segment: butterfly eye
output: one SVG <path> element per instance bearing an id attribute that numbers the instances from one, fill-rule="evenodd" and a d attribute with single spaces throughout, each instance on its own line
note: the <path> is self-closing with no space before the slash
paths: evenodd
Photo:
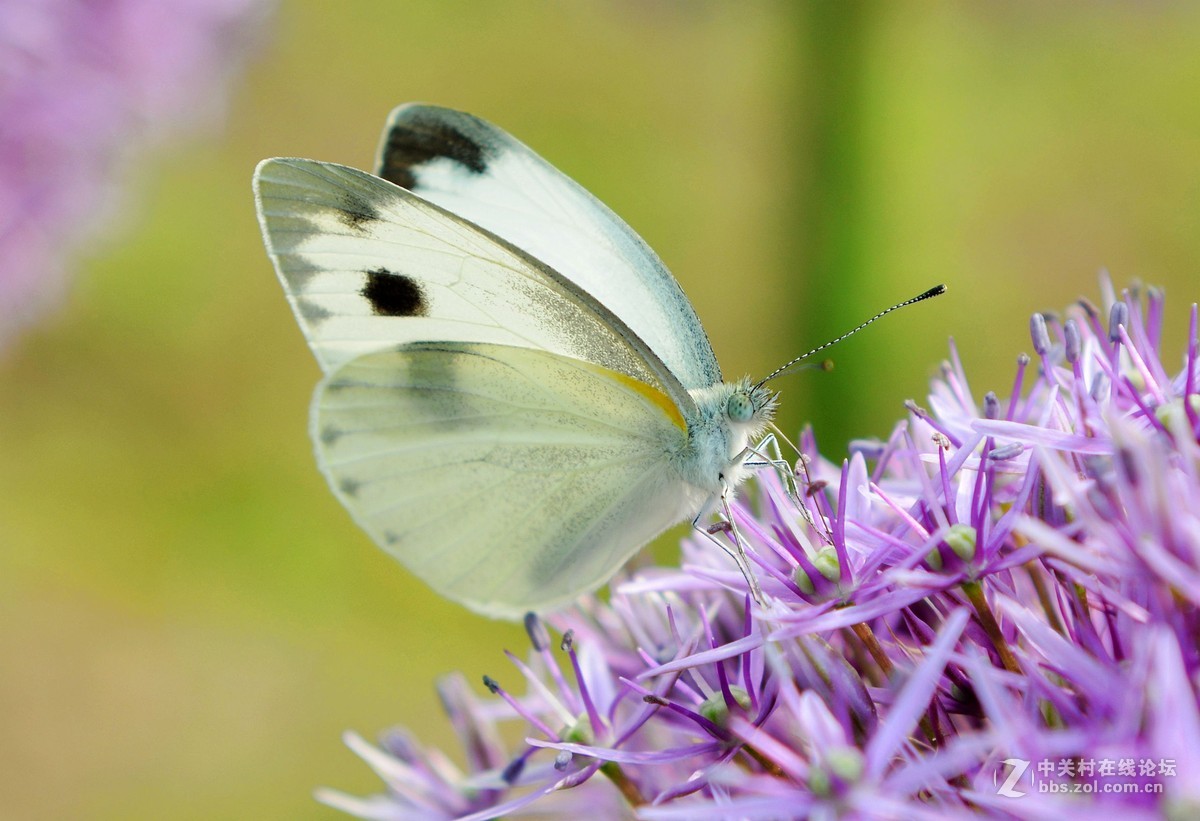
<path id="1" fill-rule="evenodd" d="M 739 391 L 732 394 L 728 400 L 726 412 L 729 419 L 735 422 L 748 422 L 752 418 L 754 411 L 754 407 L 749 394 L 743 391 Z"/>

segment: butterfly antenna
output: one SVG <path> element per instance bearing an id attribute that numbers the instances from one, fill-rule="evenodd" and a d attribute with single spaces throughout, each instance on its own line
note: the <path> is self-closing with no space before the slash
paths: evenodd
<path id="1" fill-rule="evenodd" d="M 781 366 L 760 381 L 755 387 L 760 387 L 767 382 L 789 372 L 806 359 L 846 339 L 879 319 L 896 310 L 945 293 L 946 289 L 945 284 L 940 284 L 918 295 L 890 307 L 878 313 L 851 330 L 837 337 L 818 346 Z"/>

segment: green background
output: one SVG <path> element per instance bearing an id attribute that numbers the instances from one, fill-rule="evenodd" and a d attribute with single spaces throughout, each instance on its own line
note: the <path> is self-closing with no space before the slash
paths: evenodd
<path id="1" fill-rule="evenodd" d="M 1168 287 L 1167 368 L 1178 368 L 1187 307 L 1200 292 L 1200 4 L 961 4 L 318 2 L 284 2 L 236 92 L 224 129 L 164 148 L 136 168 L 120 226 L 80 264 L 67 304 L 0 358 L 0 818 L 334 818 L 309 797 L 318 784 L 371 793 L 378 783 L 338 742 L 344 727 L 373 733 L 397 722 L 438 743 L 448 738 L 431 682 L 449 669 L 516 682 L 500 650 L 526 647 L 518 627 L 488 622 L 432 596 L 353 527 L 316 472 L 306 432 L 307 402 L 318 375 L 262 249 L 249 188 L 253 165 L 265 156 L 296 155 L 369 168 L 384 116 L 397 103 L 416 99 L 470 110 L 508 129 L 609 204 L 656 248 L 695 303 L 727 375 L 762 374 L 885 306 L 943 281 L 949 295 L 898 315 L 836 348 L 834 373 L 805 372 L 781 381 L 786 431 L 812 419 L 823 448 L 836 458 L 850 436 L 887 435 L 908 397 L 920 399 L 954 335 L 976 393 L 1007 390 L 1032 310 L 1060 309 L 1082 293 L 1099 300 L 1095 272 L 1107 265 L 1119 285 L 1136 277 Z"/>

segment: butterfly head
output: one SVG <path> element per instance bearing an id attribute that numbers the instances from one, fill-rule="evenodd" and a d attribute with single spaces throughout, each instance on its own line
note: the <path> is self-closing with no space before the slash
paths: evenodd
<path id="1" fill-rule="evenodd" d="M 759 384 L 752 384 L 748 378 L 743 379 L 727 386 L 730 390 L 724 408 L 726 421 L 733 427 L 745 429 L 748 435 L 753 438 L 771 421 L 774 413 L 777 397 L 775 393 Z"/>
<path id="2" fill-rule="evenodd" d="M 707 496 L 739 483 L 744 476 L 742 455 L 745 448 L 760 437 L 773 417 L 777 397 L 774 392 L 744 378 L 733 382 L 724 382 L 691 392 L 699 413 L 689 421 L 689 444 L 681 460 L 680 471 L 690 484 L 705 491 L 697 503 L 703 502 Z"/>

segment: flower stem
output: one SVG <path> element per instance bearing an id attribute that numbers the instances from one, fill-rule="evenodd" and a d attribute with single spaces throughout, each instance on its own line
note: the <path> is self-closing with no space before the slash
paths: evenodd
<path id="1" fill-rule="evenodd" d="M 1004 668 L 1010 672 L 1020 675 L 1022 672 L 1016 658 L 1004 637 L 999 625 L 986 601 L 981 584 L 977 581 L 968 581 L 963 584 L 962 588 L 975 611 L 978 620 L 997 652 Z"/>
<path id="2" fill-rule="evenodd" d="M 880 644 L 874 633 L 866 623 L 859 623 L 852 626 L 854 633 L 865 646 L 887 679 L 891 679 L 894 669 L 894 665 Z M 923 733 L 931 745 L 937 746 L 939 737 L 931 717 L 931 713 L 927 712 L 921 719 L 919 723 Z"/>
<path id="3" fill-rule="evenodd" d="M 865 623 L 852 624 L 852 630 L 868 651 L 886 677 L 890 678 L 894 668 L 891 660 L 883 649 L 870 627 Z"/>
<path id="4" fill-rule="evenodd" d="M 645 804 L 646 800 L 636 785 L 624 772 L 620 765 L 611 760 L 600 765 L 599 769 L 618 789 L 631 807 L 637 807 Z"/>
<path id="5" fill-rule="evenodd" d="M 1026 567 L 1027 572 L 1034 587 L 1040 604 L 1050 626 L 1061 635 L 1066 635 L 1065 627 L 1059 617 L 1057 609 L 1051 596 L 1044 577 L 1036 562 L 1030 562 Z"/>
<path id="6" fill-rule="evenodd" d="M 748 744 L 743 744 L 740 750 L 760 765 L 766 772 L 775 777 L 782 778 L 786 775 L 779 765 L 767 758 L 755 748 Z"/>

